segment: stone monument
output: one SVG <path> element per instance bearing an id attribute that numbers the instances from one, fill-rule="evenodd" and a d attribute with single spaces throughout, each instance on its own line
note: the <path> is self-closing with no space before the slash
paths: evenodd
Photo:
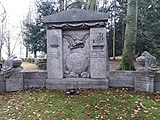
<path id="1" fill-rule="evenodd" d="M 107 71 L 109 71 L 108 62 L 108 53 L 106 35 L 106 24 L 108 19 L 108 15 L 104 13 L 89 11 L 74 8 L 69 10 L 47 16 L 44 19 L 44 23 L 46 23 L 47 29 L 47 70 L 48 78 L 46 82 L 47 88 L 52 89 L 58 89 L 79 88 L 107 88 L 108 86 Z"/>

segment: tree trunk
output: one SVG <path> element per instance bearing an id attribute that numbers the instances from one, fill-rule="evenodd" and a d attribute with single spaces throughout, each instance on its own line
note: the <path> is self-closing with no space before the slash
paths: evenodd
<path id="1" fill-rule="evenodd" d="M 28 58 L 28 53 L 29 51 L 28 46 L 26 46 L 26 58 Z"/>
<path id="2" fill-rule="evenodd" d="M 0 62 L 2 59 L 2 47 L 0 47 Z"/>
<path id="3" fill-rule="evenodd" d="M 34 58 L 37 58 L 37 51 L 34 51 Z"/>
<path id="4" fill-rule="evenodd" d="M 115 60 L 116 52 L 116 48 L 115 44 L 116 40 L 116 1 L 114 1 L 114 7 L 113 8 L 114 16 L 113 20 L 114 19 L 113 32 L 113 60 Z"/>
<path id="5" fill-rule="evenodd" d="M 126 23 L 125 38 L 123 52 L 122 58 L 119 69 L 122 70 L 135 70 L 134 64 L 134 60 L 135 46 L 136 39 L 137 33 L 137 22 L 138 6 L 138 0 L 128 0 L 127 17 Z"/>
<path id="6" fill-rule="evenodd" d="M 8 57 L 12 56 L 11 55 L 11 44 L 10 46 L 11 42 L 10 44 L 10 38 L 8 38 L 8 45 L 7 47 Z"/>

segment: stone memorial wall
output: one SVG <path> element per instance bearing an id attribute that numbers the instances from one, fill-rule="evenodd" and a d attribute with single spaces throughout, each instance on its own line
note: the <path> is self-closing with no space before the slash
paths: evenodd
<path id="1" fill-rule="evenodd" d="M 70 89 L 81 88 L 106 89 L 109 87 L 128 87 L 133 88 L 137 90 L 149 92 L 153 92 L 160 91 L 160 73 L 156 64 L 156 58 L 147 52 L 142 53 L 140 57 L 136 59 L 138 63 L 138 67 L 137 71 L 109 71 L 108 58 L 108 52 L 106 34 L 106 24 L 108 19 L 108 15 L 103 13 L 83 10 L 79 9 L 71 9 L 59 13 L 47 16 L 44 19 L 44 23 L 46 23 L 47 33 L 47 71 L 41 71 L 21 72 L 21 68 L 18 68 L 22 62 L 22 61 L 13 56 L 6 60 L 0 75 L 0 92 L 6 92 L 17 91 L 25 89 L 39 87 L 39 88 L 56 89 Z"/>
<path id="2" fill-rule="evenodd" d="M 108 87 L 107 71 L 109 71 L 108 62 L 108 54 L 106 34 L 106 24 L 108 19 L 108 15 L 103 13 L 83 10 L 81 9 L 72 9 L 55 14 L 44 17 L 44 23 L 46 23 L 47 29 L 47 68 L 48 78 L 46 82 L 47 88 L 52 89 L 58 89 L 71 87 L 73 86 L 78 87 L 91 86 L 88 88 L 93 88 L 92 84 L 97 87 L 101 88 L 101 86 L 106 86 L 107 89 Z M 88 78 L 85 81 L 84 78 Z"/>

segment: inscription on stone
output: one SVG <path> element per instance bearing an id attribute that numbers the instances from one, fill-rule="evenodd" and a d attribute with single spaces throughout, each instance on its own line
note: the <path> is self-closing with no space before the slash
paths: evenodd
<path id="1" fill-rule="evenodd" d="M 107 44 L 106 43 L 106 28 L 91 28 L 90 31 L 90 70 L 91 78 L 106 78 L 107 74 L 106 72 L 108 67 L 107 68 L 107 63 L 106 48 Z"/>
<path id="2" fill-rule="evenodd" d="M 90 35 L 90 45 L 91 49 L 90 54 L 91 58 L 105 58 L 106 56 L 106 36 L 105 29 L 103 28 L 93 28 L 95 29 L 91 29 L 90 32 L 91 32 Z"/>

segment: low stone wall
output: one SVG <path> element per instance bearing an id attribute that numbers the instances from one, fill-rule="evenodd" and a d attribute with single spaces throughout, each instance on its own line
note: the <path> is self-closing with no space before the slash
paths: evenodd
<path id="1" fill-rule="evenodd" d="M 134 74 L 133 73 L 135 72 L 131 71 L 110 71 L 109 76 L 109 86 L 112 87 L 134 87 Z"/>
<path id="2" fill-rule="evenodd" d="M 135 89 L 136 90 L 151 92 L 153 92 L 149 90 L 151 89 L 150 86 L 152 87 L 152 79 L 149 78 L 147 73 L 143 72 L 129 71 L 111 71 L 110 70 L 108 79 L 101 79 L 97 80 L 93 79 L 84 79 L 86 78 L 81 79 L 71 78 L 67 79 L 63 79 L 49 80 L 50 82 L 51 83 L 47 82 L 46 84 L 47 78 L 47 72 L 43 71 L 30 71 L 28 72 L 21 72 L 23 76 L 23 89 L 33 88 L 34 87 L 38 87 L 40 88 L 45 87 L 48 89 L 59 89 L 86 88 L 98 88 L 107 89 L 109 85 L 109 87 L 131 87 Z M 20 85 L 18 80 L 12 78 L 12 81 L 6 81 L 9 79 L 4 78 L 3 74 L 1 72 L 0 77 L 0 92 L 6 92 L 15 91 L 15 87 L 16 88 L 18 88 L 16 90 L 22 90 L 21 83 Z M 154 78 L 154 87 L 153 87 L 155 92 L 160 91 L 160 71 L 158 72 L 157 72 L 155 77 Z M 16 83 L 18 84 L 14 83 L 14 79 Z M 7 90 L 6 88 L 7 85 Z"/>
<path id="3" fill-rule="evenodd" d="M 36 87 L 46 87 L 47 72 L 40 71 L 36 72 L 38 71 L 35 71 L 31 72 L 23 72 L 24 87 L 24 89 Z"/>
<path id="4" fill-rule="evenodd" d="M 146 72 L 129 71 L 128 71 L 110 71 L 109 78 L 109 86 L 112 87 L 132 87 L 136 90 L 150 92 L 156 91 L 154 92 L 160 91 L 160 71 L 157 72 L 155 77 L 154 77 L 152 82 L 152 78 L 148 76 L 148 73 Z M 153 88 L 155 90 L 152 90 L 152 86 Z"/>

